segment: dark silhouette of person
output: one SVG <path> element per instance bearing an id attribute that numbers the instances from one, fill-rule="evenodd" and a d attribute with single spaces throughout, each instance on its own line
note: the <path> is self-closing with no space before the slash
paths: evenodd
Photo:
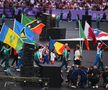
<path id="1" fill-rule="evenodd" d="M 106 13 L 104 13 L 103 12 L 102 21 L 106 21 L 106 17 L 107 17 Z"/>
<path id="2" fill-rule="evenodd" d="M 67 21 L 71 21 L 72 14 L 70 10 L 69 11 L 67 14 Z"/>

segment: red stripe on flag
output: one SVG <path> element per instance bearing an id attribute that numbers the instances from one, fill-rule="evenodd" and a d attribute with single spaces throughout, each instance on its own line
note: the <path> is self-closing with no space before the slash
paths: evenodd
<path id="1" fill-rule="evenodd" d="M 93 44 L 95 45 L 97 42 L 95 35 L 91 27 L 89 27 L 89 29 L 88 38 L 93 39 Z"/>
<path id="2" fill-rule="evenodd" d="M 64 45 L 59 49 L 59 53 L 61 53 L 62 54 L 64 50 L 65 46 Z"/>
<path id="3" fill-rule="evenodd" d="M 98 38 L 105 36 L 108 36 L 108 33 L 102 33 L 98 35 Z"/>
<path id="4" fill-rule="evenodd" d="M 85 38 L 84 40 L 87 50 L 90 50 L 89 43 L 87 39 Z"/>
<path id="5" fill-rule="evenodd" d="M 42 30 L 42 28 L 46 25 L 42 23 L 41 23 L 35 27 L 31 29 L 34 33 L 39 34 L 41 34 Z"/>

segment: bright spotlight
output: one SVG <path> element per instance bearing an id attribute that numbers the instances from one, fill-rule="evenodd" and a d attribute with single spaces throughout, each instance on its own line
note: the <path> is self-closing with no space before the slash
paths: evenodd
<path id="1" fill-rule="evenodd" d="M 53 19 L 56 15 L 54 14 L 52 14 Z"/>

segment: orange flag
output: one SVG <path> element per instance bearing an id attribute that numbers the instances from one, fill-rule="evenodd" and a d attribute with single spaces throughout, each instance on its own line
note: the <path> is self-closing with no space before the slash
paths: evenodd
<path id="1" fill-rule="evenodd" d="M 42 30 L 42 28 L 46 25 L 42 23 L 39 24 L 35 27 L 30 29 L 36 34 L 41 34 Z"/>

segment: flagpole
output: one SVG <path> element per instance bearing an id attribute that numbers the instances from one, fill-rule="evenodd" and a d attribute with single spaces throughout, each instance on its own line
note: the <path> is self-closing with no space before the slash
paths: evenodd
<path id="1" fill-rule="evenodd" d="M 81 55 L 82 53 L 83 47 L 84 41 L 84 40 L 83 38 L 81 49 Z"/>
<path id="2" fill-rule="evenodd" d="M 105 48 L 108 48 L 108 45 L 106 43 L 101 40 L 99 40 L 103 43 L 105 43 L 103 44 L 107 47 Z"/>
<path id="3" fill-rule="evenodd" d="M 82 43 L 81 39 L 80 37 L 80 51 L 82 56 L 82 48 L 81 41 Z M 79 38 L 80 36 L 80 20 L 78 20 L 79 24 Z"/>
<path id="4" fill-rule="evenodd" d="M 15 25 L 15 23 L 16 19 L 14 19 L 13 31 L 14 31 Z"/>
<path id="5" fill-rule="evenodd" d="M 21 16 L 21 25 L 23 21 L 23 13 Z"/>

